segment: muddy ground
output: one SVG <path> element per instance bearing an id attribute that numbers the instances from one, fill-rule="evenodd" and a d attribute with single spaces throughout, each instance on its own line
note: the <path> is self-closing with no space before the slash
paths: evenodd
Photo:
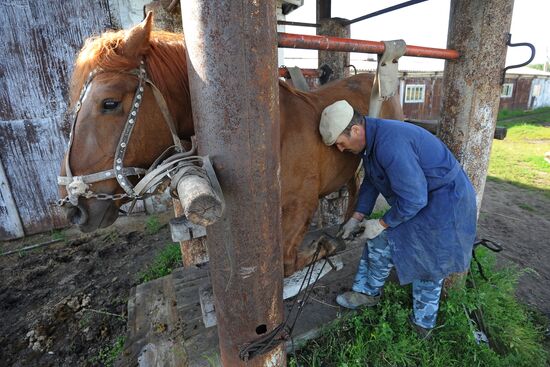
<path id="1" fill-rule="evenodd" d="M 114 227 L 81 239 L 72 239 L 32 251 L 0 257 L 0 366 L 99 366 L 98 358 L 105 347 L 112 346 L 121 335 L 125 335 L 127 310 L 126 305 L 130 289 L 138 284 L 139 274 L 150 264 L 157 253 L 171 241 L 168 228 L 164 227 L 156 234 L 145 234 L 145 217 L 137 217 L 124 219 Z M 517 296 L 522 301 L 550 317 L 550 199 L 539 191 L 532 191 L 500 182 L 488 181 L 479 222 L 479 235 L 499 241 L 506 249 L 498 255 L 500 265 L 533 269 L 521 277 Z M 0 243 L 0 250 L 4 252 L 28 244 L 41 242 L 52 238 L 50 233 L 15 242 Z M 70 229 L 67 233 L 68 238 L 82 237 Z"/>

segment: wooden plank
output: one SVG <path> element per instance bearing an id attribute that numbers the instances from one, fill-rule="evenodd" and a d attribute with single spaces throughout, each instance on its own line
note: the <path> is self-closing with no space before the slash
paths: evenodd
<path id="1" fill-rule="evenodd" d="M 130 298 L 128 305 L 128 337 L 120 366 L 136 365 L 140 353 L 151 354 L 151 359 L 140 359 L 140 366 L 146 367 L 156 365 L 170 366 L 176 355 L 181 359 L 185 358 L 185 366 L 194 367 L 220 366 L 217 327 L 205 327 L 199 298 L 199 291 L 209 286 L 208 267 L 178 268 L 169 276 L 138 286 Z M 302 305 L 303 310 L 293 332 L 295 347 L 318 335 L 323 326 L 337 318 L 345 311 L 335 303 L 335 296 L 351 286 L 363 248 L 363 243 L 356 242 L 349 245 L 347 249 L 338 255 L 343 264 L 343 269 L 329 273 L 316 284 L 307 303 Z M 170 332 L 155 333 L 155 325 L 165 323 L 170 326 Z M 285 303 L 285 312 L 288 317 L 294 299 L 287 299 Z M 171 342 L 178 342 L 183 348 L 169 349 Z M 286 346 L 288 352 L 293 346 L 289 342 Z"/>
<path id="2" fill-rule="evenodd" d="M 10 186 L 8 181 L 1 161 L 0 162 L 0 216 L 5 219 L 0 222 L 0 239 L 5 238 L 19 238 L 24 236 L 23 226 L 14 200 L 11 191 Z"/>
<path id="3" fill-rule="evenodd" d="M 5 173 L 9 181 L 13 198 L 26 233 L 31 234 L 62 226 L 66 223 L 60 210 L 52 205 L 58 198 L 56 179 L 63 153 L 57 146 L 65 147 L 65 139 L 61 132 L 55 125 L 55 120 L 61 116 L 51 118 L 32 120 L 13 120 L 8 122 L 0 121 L 0 156 L 5 169 Z M 5 226 L 2 222 L 1 227 Z"/>
<path id="4" fill-rule="evenodd" d="M 128 304 L 128 335 L 121 358 L 118 362 L 119 366 L 138 365 L 144 367 L 162 366 L 169 367 L 187 367 L 187 361 L 186 354 L 183 343 L 182 320 L 176 306 L 176 298 L 171 275 L 139 285 L 133 289 Z"/>
<path id="5" fill-rule="evenodd" d="M 103 30 L 109 25 L 108 0 L 90 1 L 78 0 L 67 2 L 46 2 L 38 0 L 0 2 L 0 68 L 0 159 L 4 167 L 6 178 L 10 183 L 13 200 L 18 209 L 25 233 L 30 234 L 62 226 L 66 224 L 61 212 L 50 205 L 57 197 L 56 177 L 66 145 L 66 139 L 61 132 L 67 107 L 69 78 L 76 53 L 81 47 L 84 39 Z M 12 219 L 8 223 L 0 224 L 0 239 L 13 238 L 12 231 L 6 228 L 15 226 Z M 6 200 L 4 196 L 0 206 L 6 206 Z"/>
<path id="6" fill-rule="evenodd" d="M 2 120 L 14 120 L 44 118 L 63 113 L 66 108 L 67 88 L 72 67 L 76 53 L 81 47 L 84 39 L 105 29 L 109 24 L 109 17 L 107 0 L 93 1 L 82 0 L 45 2 L 40 0 L 26 0 L 22 1 L 0 1 L 0 40 L 0 65 L 2 69 L 0 76 L 0 109 L 2 113 Z"/>
<path id="7" fill-rule="evenodd" d="M 180 250 L 182 254 L 182 260 L 183 266 L 187 268 L 192 267 L 196 265 L 208 262 L 209 258 L 206 245 L 206 237 L 201 238 L 193 239 L 186 241 L 180 241 Z M 184 215 L 184 210 L 179 200 L 177 199 L 173 199 L 174 215 L 175 217 L 179 217 Z"/>

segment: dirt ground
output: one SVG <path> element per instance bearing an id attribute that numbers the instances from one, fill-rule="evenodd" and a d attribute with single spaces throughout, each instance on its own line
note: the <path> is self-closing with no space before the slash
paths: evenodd
<path id="1" fill-rule="evenodd" d="M 113 345 L 126 329 L 127 299 L 131 288 L 137 285 L 140 271 L 144 270 L 160 250 L 171 241 L 168 228 L 164 227 L 158 233 L 151 235 L 144 233 L 145 217 L 123 219 L 114 227 L 85 238 L 70 240 L 32 251 L 0 257 L 0 346 L 1 366 L 101 366 L 97 359 L 102 348 Z M 501 266 L 515 265 L 533 270 L 521 278 L 517 294 L 520 300 L 550 317 L 550 199 L 541 193 L 516 187 L 506 183 L 488 181 L 479 222 L 479 235 L 499 241 L 506 249 L 497 255 Z M 23 241 L 0 243 L 0 250 L 4 252 L 23 246 Z M 51 238 L 50 233 L 25 239 L 24 244 L 38 243 Z M 82 236 L 69 229 L 67 237 Z"/>

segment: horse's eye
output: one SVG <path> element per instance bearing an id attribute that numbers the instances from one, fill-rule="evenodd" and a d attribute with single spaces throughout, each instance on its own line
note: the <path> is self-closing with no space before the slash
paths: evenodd
<path id="1" fill-rule="evenodd" d="M 112 99 L 104 99 L 102 105 L 104 111 L 110 111 L 114 110 L 118 108 L 120 104 L 120 102 Z"/>

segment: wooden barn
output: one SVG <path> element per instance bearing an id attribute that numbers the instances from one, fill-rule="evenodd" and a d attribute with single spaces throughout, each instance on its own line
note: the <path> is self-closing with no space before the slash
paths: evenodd
<path id="1" fill-rule="evenodd" d="M 436 120 L 440 118 L 443 77 L 443 71 L 426 72 L 418 71 L 401 71 L 400 76 L 400 95 L 404 112 L 407 118 L 427 120 Z M 525 67 L 513 69 L 507 73 L 501 92 L 499 110 L 526 110 L 550 106 L 550 73 Z"/>

